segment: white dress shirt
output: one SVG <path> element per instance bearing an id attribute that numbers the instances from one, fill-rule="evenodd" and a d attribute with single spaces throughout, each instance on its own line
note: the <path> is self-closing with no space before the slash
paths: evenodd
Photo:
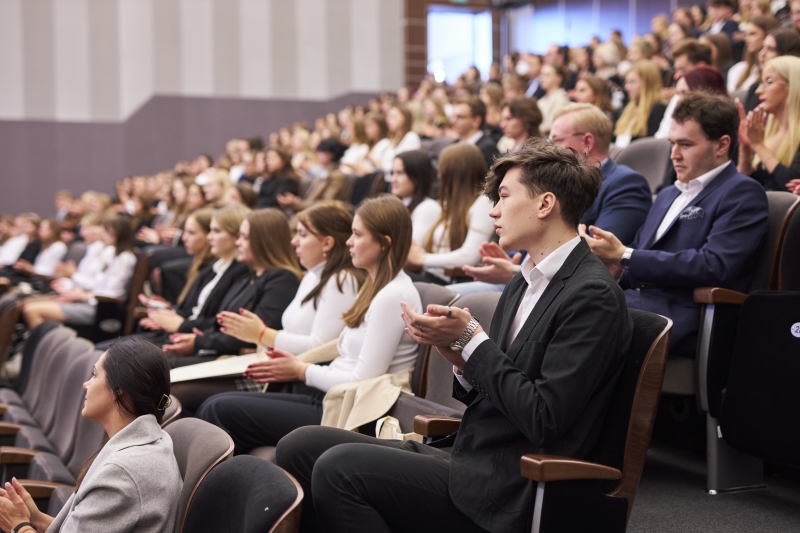
<path id="1" fill-rule="evenodd" d="M 564 263 L 569 255 L 580 242 L 580 237 L 576 236 L 553 251 L 537 264 L 533 262 L 531 254 L 527 256 L 521 267 L 521 274 L 529 285 L 521 299 L 519 306 L 509 329 L 506 345 L 510 347 L 552 279 Z M 490 337 L 485 331 L 474 335 L 461 354 L 465 362 L 466 362 L 478 346 Z M 454 372 L 459 383 L 469 392 L 473 387 L 463 377 L 461 370 L 454 366 Z"/>
<path id="2" fill-rule="evenodd" d="M 66 244 L 60 241 L 56 241 L 42 251 L 37 255 L 33 264 L 34 272 L 39 275 L 48 276 L 53 276 L 55 272 L 55 267 L 63 258 L 67 252 L 67 248 Z"/>
<path id="3" fill-rule="evenodd" d="M 412 226 L 412 238 L 418 245 L 423 246 L 425 238 L 430 230 L 438 221 L 441 215 L 441 206 L 437 201 L 430 198 L 426 198 L 417 205 L 411 214 Z M 403 199 L 403 201 L 406 206 L 410 205 L 411 198 Z"/>
<path id="4" fill-rule="evenodd" d="M 484 134 L 483 131 L 479 130 L 469 137 L 463 141 L 461 141 L 472 145 L 476 145 L 478 141 L 482 138 Z"/>
<path id="5" fill-rule="evenodd" d="M 27 245 L 29 240 L 28 235 L 23 234 L 9 238 L 0 248 L 0 266 L 12 265 L 13 263 L 17 261 Z"/>
<path id="6" fill-rule="evenodd" d="M 192 313 L 189 318 L 189 320 L 196 320 L 203 308 L 209 296 L 233 261 L 233 259 L 223 260 L 225 259 L 219 259 L 214 263 L 212 265 L 212 269 L 215 273 L 214 278 L 207 283 L 199 293 L 196 305 L 192 309 Z"/>
<path id="7" fill-rule="evenodd" d="M 110 261 L 114 258 L 115 250 L 113 246 L 107 246 L 101 239 L 88 245 L 84 256 L 79 263 L 75 272 L 70 279 L 73 284 L 84 290 L 92 290 L 97 280 Z"/>
<path id="8" fill-rule="evenodd" d="M 317 347 L 338 337 L 345 327 L 342 315 L 352 307 L 357 297 L 359 289 L 356 279 L 345 271 L 340 271 L 338 275 L 332 275 L 321 290 L 315 307 L 313 299 L 303 302 L 306 297 L 319 284 L 326 263 L 322 262 L 308 270 L 300 283 L 295 297 L 283 313 L 281 320 L 283 329 L 277 333 L 274 343 L 276 348 L 298 355 Z M 341 292 L 339 288 L 339 281 L 341 281 Z"/>
<path id="9" fill-rule="evenodd" d="M 396 277 L 377 293 L 370 304 L 364 320 L 358 328 L 345 327 L 339 336 L 337 343 L 339 355 L 329 366 L 309 365 L 306 369 L 305 384 L 326 392 L 334 386 L 342 383 L 363 381 L 385 374 L 395 374 L 405 371 L 414 366 L 419 348 L 417 343 L 405 333 L 405 325 L 400 312 L 400 303 L 406 301 L 416 313 L 422 313 L 422 306 L 419 294 L 410 277 L 402 269 Z"/>
<path id="10" fill-rule="evenodd" d="M 668 138 L 669 129 L 676 104 L 680 101 L 680 95 L 676 93 L 673 95 L 668 104 L 661 122 L 657 131 L 654 136 L 655 138 L 666 139 Z"/>
<path id="11" fill-rule="evenodd" d="M 125 251 L 114 257 L 109 263 L 108 266 L 102 273 L 96 283 L 89 302 L 92 306 L 97 304 L 96 296 L 99 296 L 118 299 L 124 298 L 128 291 L 129 286 L 137 261 L 136 255 L 129 251 Z"/>
<path id="12" fill-rule="evenodd" d="M 660 239 L 670 226 L 675 219 L 708 184 L 728 166 L 732 162 L 728 161 L 722 165 L 692 180 L 688 184 L 678 181 L 673 184 L 681 193 L 673 202 L 663 219 L 656 233 L 656 240 Z"/>

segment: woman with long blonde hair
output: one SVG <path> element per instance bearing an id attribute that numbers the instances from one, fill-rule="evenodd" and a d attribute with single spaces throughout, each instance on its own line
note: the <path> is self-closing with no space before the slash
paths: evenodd
<path id="1" fill-rule="evenodd" d="M 197 416 L 226 430 L 234 440 L 236 453 L 244 453 L 255 447 L 275 444 L 284 436 L 298 427 L 321 424 L 322 416 L 322 400 L 326 392 L 336 385 L 366 380 L 386 374 L 399 374 L 408 371 L 414 364 L 418 347 L 404 332 L 405 325 L 399 311 L 401 302 L 408 302 L 414 310 L 422 308 L 419 295 L 410 278 L 402 269 L 411 241 L 411 218 L 405 205 L 395 197 L 389 195 L 365 201 L 357 210 L 352 223 L 352 234 L 347 242 L 354 267 L 366 270 L 367 276 L 352 307 L 342 316 L 345 326 L 338 339 L 338 357 L 328 366 L 308 364 L 291 353 L 276 348 L 268 352 L 270 359 L 248 375 L 260 383 L 302 382 L 303 393 L 247 392 L 230 392 L 211 397 L 200 406 Z"/>
<path id="2" fill-rule="evenodd" d="M 666 107 L 661 100 L 662 79 L 660 70 L 652 61 L 643 60 L 636 63 L 626 75 L 625 80 L 625 89 L 628 94 L 630 101 L 625 107 L 616 124 L 614 133 L 616 137 L 616 147 L 625 148 L 633 139 L 655 135 L 663 118 Z"/>
<path id="3" fill-rule="evenodd" d="M 460 268 L 464 265 L 479 265 L 481 260 L 479 246 L 490 239 L 494 229 L 494 222 L 489 213 L 493 207 L 491 201 L 482 194 L 482 184 L 487 172 L 486 164 L 480 149 L 467 143 L 458 143 L 443 149 L 439 159 L 439 174 L 441 181 L 439 199 L 442 209 L 440 218 L 428 232 L 423 242 L 412 244 L 405 266 L 411 270 L 421 270 L 422 274 L 416 279 L 445 285 L 453 281 L 443 272 L 446 267 Z"/>
<path id="4" fill-rule="evenodd" d="M 755 92 L 762 103 L 745 117 L 741 103 L 737 102 L 742 120 L 740 126 L 739 171 L 752 177 L 758 181 L 768 190 L 788 190 L 800 194 L 800 123 L 797 119 L 800 114 L 800 58 L 791 56 L 778 56 L 766 62 L 762 72 L 762 83 Z"/>

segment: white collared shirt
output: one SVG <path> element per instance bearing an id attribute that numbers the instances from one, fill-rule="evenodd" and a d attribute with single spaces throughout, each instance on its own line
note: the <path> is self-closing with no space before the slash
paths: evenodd
<path id="1" fill-rule="evenodd" d="M 199 293 L 196 305 L 192 308 L 192 313 L 188 320 L 196 320 L 201 312 L 203 307 L 209 296 L 233 261 L 233 259 L 223 260 L 225 259 L 219 259 L 214 263 L 212 265 L 212 270 L 216 273 L 215 277 L 206 284 Z"/>
<path id="2" fill-rule="evenodd" d="M 730 164 L 733 164 L 729 161 L 686 183 L 677 180 L 673 185 L 682 192 L 673 202 L 663 219 L 656 233 L 656 240 L 660 239 L 680 213 L 700 194 L 704 188 Z"/>
<path id="3" fill-rule="evenodd" d="M 576 236 L 553 251 L 537 264 L 533 262 L 532 256 L 529 254 L 521 266 L 521 274 L 529 285 L 522 298 L 509 330 L 505 345 L 510 347 L 552 279 L 575 248 L 580 242 L 580 237 Z M 462 357 L 466 363 L 475 350 L 481 343 L 489 338 L 487 332 L 480 332 L 471 339 L 462 352 Z M 459 373 L 458 369 L 454 366 L 454 371 L 458 380 L 467 392 L 473 387 Z"/>
<path id="4" fill-rule="evenodd" d="M 476 145 L 478 141 L 482 138 L 484 134 L 483 131 L 480 130 L 475 133 L 466 139 L 460 142 L 468 143 L 466 144 Z"/>

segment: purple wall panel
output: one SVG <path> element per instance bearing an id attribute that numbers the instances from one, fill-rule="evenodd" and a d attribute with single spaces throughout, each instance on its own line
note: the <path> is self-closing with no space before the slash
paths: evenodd
<path id="1" fill-rule="evenodd" d="M 53 215 L 53 194 L 64 187 L 76 194 L 92 188 L 111 194 L 115 181 L 127 175 L 150 174 L 172 167 L 175 162 L 205 153 L 216 157 L 223 151 L 227 140 L 236 137 L 264 136 L 295 121 L 304 120 L 312 123 L 315 118 L 329 111 L 337 111 L 348 104 L 365 104 L 374 94 L 349 94 L 327 102 L 310 102 L 290 100 L 257 100 L 158 96 L 153 98 L 126 122 L 121 124 L 32 121 L 0 121 L 0 214 L 34 211 L 44 216 Z"/>

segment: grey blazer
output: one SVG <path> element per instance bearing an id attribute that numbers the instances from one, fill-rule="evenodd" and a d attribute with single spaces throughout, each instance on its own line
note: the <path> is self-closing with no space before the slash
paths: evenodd
<path id="1" fill-rule="evenodd" d="M 47 533 L 121 533 L 125 532 L 158 533 L 171 533 L 174 528 L 182 483 L 182 479 L 173 452 L 173 444 L 168 434 L 161 429 L 153 415 L 145 415 L 139 417 L 109 440 L 97 456 L 88 470 L 78 491 L 71 496 L 48 529 Z"/>

